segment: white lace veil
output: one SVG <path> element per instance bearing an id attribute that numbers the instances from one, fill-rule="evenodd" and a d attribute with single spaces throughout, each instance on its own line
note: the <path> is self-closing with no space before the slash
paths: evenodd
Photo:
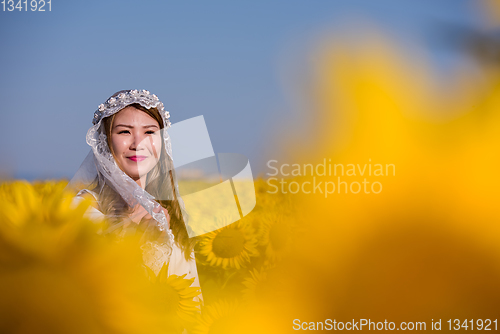
<path id="1" fill-rule="evenodd" d="M 168 221 L 160 205 L 153 196 L 142 188 L 118 166 L 109 148 L 106 133 L 102 120 L 118 112 L 127 106 L 133 104 L 138 104 L 148 109 L 157 108 L 163 120 L 164 127 L 161 131 L 163 139 L 163 149 L 168 156 L 168 170 L 173 169 L 173 164 L 171 142 L 167 130 L 171 126 L 169 112 L 165 111 L 163 103 L 153 94 L 146 90 L 124 90 L 114 94 L 104 103 L 100 105 L 94 114 L 93 125 L 88 131 L 86 137 L 87 144 L 91 146 L 91 150 L 68 185 L 68 189 L 78 192 L 87 191 L 98 197 L 103 189 L 94 189 L 94 192 L 87 190 L 95 180 L 99 180 L 98 184 L 106 184 L 119 194 L 130 207 L 134 207 L 139 203 L 150 214 L 157 223 L 159 231 L 167 231 L 168 239 L 173 242 L 174 236 L 168 227 Z M 182 209 L 183 204 L 179 194 L 177 183 L 174 179 L 173 191 Z M 161 175 L 158 177 L 167 177 L 167 175 Z M 164 201 L 169 198 L 160 198 Z"/>

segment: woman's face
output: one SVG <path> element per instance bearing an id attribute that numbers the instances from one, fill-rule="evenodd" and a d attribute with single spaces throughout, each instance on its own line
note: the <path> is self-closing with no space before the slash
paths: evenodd
<path id="1" fill-rule="evenodd" d="M 111 144 L 115 159 L 119 167 L 129 176 L 136 181 L 147 174 L 156 164 L 159 159 L 162 146 L 159 123 L 153 117 L 142 111 L 131 106 L 129 106 L 116 113 L 111 130 Z"/>

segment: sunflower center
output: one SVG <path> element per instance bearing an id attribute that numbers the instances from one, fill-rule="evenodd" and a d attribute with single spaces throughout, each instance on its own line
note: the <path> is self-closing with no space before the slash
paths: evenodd
<path id="1" fill-rule="evenodd" d="M 212 247 L 213 251 L 218 257 L 225 258 L 231 258 L 239 255 L 244 249 L 244 244 L 245 240 L 244 236 L 241 231 L 234 228 L 229 228 L 223 230 L 214 238 Z"/>

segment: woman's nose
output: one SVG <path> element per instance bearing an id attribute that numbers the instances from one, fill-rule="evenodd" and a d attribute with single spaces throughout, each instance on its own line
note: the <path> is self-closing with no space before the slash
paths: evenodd
<path id="1" fill-rule="evenodd" d="M 146 140 L 145 142 L 145 137 L 138 133 L 134 133 L 136 134 L 132 134 L 130 149 L 135 150 L 140 150 L 145 148 Z"/>

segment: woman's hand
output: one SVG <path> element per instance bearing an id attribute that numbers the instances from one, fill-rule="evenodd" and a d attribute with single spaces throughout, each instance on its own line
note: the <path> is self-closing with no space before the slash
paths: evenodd
<path id="1" fill-rule="evenodd" d="M 142 220 L 142 218 L 149 214 L 144 208 L 142 205 L 138 204 L 137 204 L 132 212 L 129 216 L 130 220 L 137 224 Z"/>
<path id="2" fill-rule="evenodd" d="M 134 209 L 134 210 L 129 216 L 130 220 L 135 223 L 138 224 L 142 224 L 143 220 L 151 220 L 153 219 L 151 215 L 146 211 L 142 205 L 138 204 L 137 205 Z M 167 219 L 167 228 L 169 228 L 170 216 L 167 209 L 160 206 L 154 210 L 155 213 L 159 213 L 162 209 Z"/>

